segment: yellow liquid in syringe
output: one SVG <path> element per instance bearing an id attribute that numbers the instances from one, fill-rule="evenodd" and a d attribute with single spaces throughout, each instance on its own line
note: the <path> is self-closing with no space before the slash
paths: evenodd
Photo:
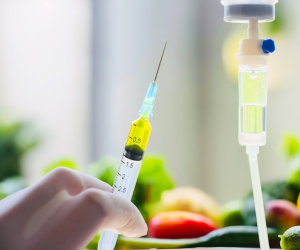
<path id="1" fill-rule="evenodd" d="M 125 148 L 124 156 L 128 158 L 129 159 L 137 161 L 142 160 L 144 152 L 145 152 L 148 142 L 150 135 L 152 129 L 150 124 L 148 118 L 144 117 L 140 117 L 139 119 L 133 122 L 128 136 Z"/>

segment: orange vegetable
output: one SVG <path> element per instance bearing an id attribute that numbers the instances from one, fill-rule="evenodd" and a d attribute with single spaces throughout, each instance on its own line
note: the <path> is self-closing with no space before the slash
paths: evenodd
<path id="1" fill-rule="evenodd" d="M 149 236 L 153 238 L 175 239 L 188 238 L 195 238 L 203 236 L 218 228 L 213 220 L 202 215 L 190 212 L 182 211 L 169 211 L 167 212 L 162 212 L 156 215 L 150 220 L 149 227 Z"/>

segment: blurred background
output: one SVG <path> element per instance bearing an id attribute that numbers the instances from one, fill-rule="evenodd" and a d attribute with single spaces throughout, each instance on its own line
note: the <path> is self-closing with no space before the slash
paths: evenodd
<path id="1" fill-rule="evenodd" d="M 40 179 L 44 173 L 56 166 L 65 165 L 88 172 L 100 158 L 120 160 L 132 120 L 138 119 L 138 113 L 149 84 L 154 78 L 165 40 L 169 41 L 158 78 L 158 95 L 151 122 L 153 130 L 146 154 L 155 154 L 163 158 L 169 177 L 176 186 L 190 186 L 200 188 L 216 199 L 220 204 L 246 196 L 251 188 L 250 175 L 245 148 L 238 144 L 238 106 L 237 61 L 234 56 L 238 51 L 238 43 L 246 34 L 247 24 L 231 24 L 223 22 L 223 7 L 218 0 L 207 1 L 189 0 L 132 0 L 128 1 L 46 0 L 1 0 L 0 5 L 0 108 L 1 112 L 0 141 L 0 165 L 1 180 L 18 175 L 26 177 L 21 180 L 30 185 Z M 260 148 L 259 160 L 261 177 L 263 182 L 285 178 L 288 174 L 286 161 L 282 146 L 284 133 L 291 132 L 300 135 L 300 118 L 298 114 L 300 86 L 298 82 L 296 65 L 300 62 L 299 50 L 294 49 L 300 41 L 299 17 L 300 1 L 280 1 L 276 6 L 276 22 L 261 24 L 261 37 L 275 39 L 277 48 L 270 60 L 267 130 L 267 145 Z"/>

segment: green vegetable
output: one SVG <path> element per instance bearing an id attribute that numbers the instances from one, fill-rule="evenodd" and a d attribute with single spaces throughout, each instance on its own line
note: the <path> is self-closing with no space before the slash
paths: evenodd
<path id="1" fill-rule="evenodd" d="M 275 182 L 263 183 L 262 186 L 262 191 L 267 195 L 270 197 L 272 197 L 275 199 L 281 199 L 288 200 L 296 204 L 300 190 L 300 189 L 295 186 L 294 185 L 289 183 L 286 181 L 273 181 Z"/>
<path id="2" fill-rule="evenodd" d="M 288 200 L 296 204 L 297 202 L 298 196 L 300 192 L 300 189 L 295 186 L 296 185 L 290 184 L 286 181 L 272 181 L 274 182 L 262 183 L 262 191 L 264 195 L 264 197 L 268 199 L 268 200 L 277 199 L 281 199 Z M 252 197 L 253 197 L 252 191 L 247 198 Z"/>
<path id="3" fill-rule="evenodd" d="M 232 226 L 234 227 L 229 227 L 216 230 L 201 238 L 199 243 L 193 244 L 188 247 L 258 247 L 259 249 L 260 245 L 259 244 L 258 231 L 257 227 L 251 226 Z M 278 231 L 272 228 L 268 228 L 268 235 L 269 239 L 270 247 L 278 247 L 279 245 L 278 235 Z"/>
<path id="4" fill-rule="evenodd" d="M 39 136 L 35 128 L 31 124 L 24 122 L 15 121 L 8 117 L 0 113 L 0 181 L 13 176 L 21 176 L 21 171 L 22 161 L 25 154 L 33 148 L 39 143 Z"/>
<path id="5" fill-rule="evenodd" d="M 195 239 L 173 240 L 160 239 L 148 238 L 129 238 L 121 236 L 118 239 L 117 244 L 115 250 L 135 249 L 147 249 L 152 248 L 165 249 L 184 248 L 207 247 L 255 247 L 259 248 L 259 244 L 258 233 L 257 227 L 249 226 L 235 226 L 233 227 L 229 227 L 216 230 L 210 233 L 205 236 Z M 279 247 L 278 231 L 274 229 L 268 228 L 268 232 L 269 236 L 270 246 L 274 248 Z"/>
<path id="6" fill-rule="evenodd" d="M 285 250 L 300 250 L 300 226 L 296 226 L 287 230 L 284 234 L 279 236 L 281 239 L 280 244 L 282 249 Z"/>
<path id="7" fill-rule="evenodd" d="M 0 199 L 2 199 L 8 196 L 27 187 L 28 187 L 28 185 L 24 178 L 20 176 L 14 176 L 16 177 L 11 177 L 6 179 L 0 183 Z"/>
<path id="8" fill-rule="evenodd" d="M 290 158 L 296 155 L 299 155 L 300 153 L 300 140 L 299 138 L 296 134 L 292 133 L 286 133 L 283 137 L 282 147 L 282 151 L 283 151 L 286 157 L 286 158 Z"/>
<path id="9" fill-rule="evenodd" d="M 222 207 L 222 216 L 221 214 L 222 223 L 223 227 L 235 226 L 242 225 L 244 224 L 244 220 L 242 215 L 243 203 L 242 201 L 233 201 L 226 204 Z"/>
<path id="10" fill-rule="evenodd" d="M 144 158 L 133 195 L 132 201 L 138 208 L 142 214 L 146 221 L 148 219 L 153 205 L 159 201 L 161 197 L 162 192 L 166 190 L 173 189 L 174 185 L 169 173 L 167 171 L 164 161 L 164 157 L 157 155 L 146 155 Z"/>
<path id="11" fill-rule="evenodd" d="M 96 250 L 98 246 L 98 242 L 100 238 L 101 232 L 96 235 L 95 236 L 89 243 L 85 248 L 86 249 L 91 249 L 95 250 L 94 249 Z"/>
<path id="12" fill-rule="evenodd" d="M 115 158 L 111 157 L 103 157 L 97 162 L 92 164 L 88 169 L 88 174 L 89 174 L 107 183 L 112 186 L 114 182 L 115 176 L 116 176 L 119 165 L 119 161 Z"/>
<path id="13" fill-rule="evenodd" d="M 289 170 L 288 177 L 288 183 L 299 189 L 300 189 L 300 140 L 298 136 L 294 134 L 290 133 L 284 136 L 283 141 L 283 151 L 287 160 Z"/>

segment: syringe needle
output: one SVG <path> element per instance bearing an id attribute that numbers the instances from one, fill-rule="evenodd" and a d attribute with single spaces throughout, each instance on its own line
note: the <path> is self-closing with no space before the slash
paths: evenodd
<path id="1" fill-rule="evenodd" d="M 168 40 L 166 40 L 162 54 L 159 64 L 155 77 L 155 78 L 153 82 L 155 85 L 156 83 L 156 81 L 158 74 L 161 64 L 164 54 L 165 50 Z"/>

